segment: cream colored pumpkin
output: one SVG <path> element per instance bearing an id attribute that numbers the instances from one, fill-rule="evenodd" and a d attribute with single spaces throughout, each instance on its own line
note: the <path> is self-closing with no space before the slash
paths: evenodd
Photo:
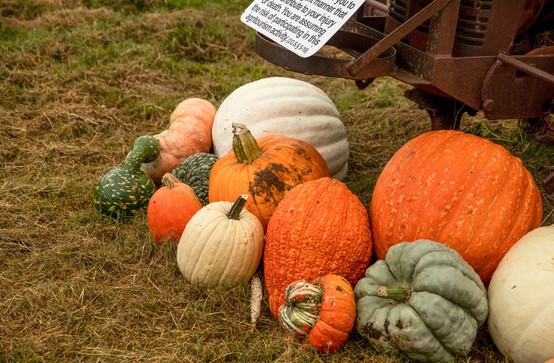
<path id="1" fill-rule="evenodd" d="M 246 196 L 240 196 L 235 203 L 224 201 L 210 203 L 198 211 L 190 220 L 186 226 L 178 244 L 176 253 L 178 268 L 186 280 L 191 283 L 210 286 L 223 285 L 233 285 L 250 280 L 256 271 L 262 256 L 264 236 L 264 230 L 262 224 L 254 214 L 243 208 L 246 201 Z"/>
<path id="2" fill-rule="evenodd" d="M 349 145 L 347 138 L 346 130 L 336 106 L 326 93 L 316 86 L 301 80 L 284 77 L 269 77 L 246 84 L 234 90 L 222 103 L 216 113 L 212 129 L 212 133 L 214 154 L 219 157 L 224 156 L 232 149 L 232 123 L 243 123 L 251 132 L 257 138 L 269 133 L 276 133 L 302 140 L 314 146 L 326 161 L 332 177 L 341 181 L 346 177 L 348 169 Z"/>
<path id="3" fill-rule="evenodd" d="M 531 231 L 514 244 L 501 261 L 493 275 L 488 290 L 489 306 L 488 329 L 491 336 L 498 349 L 508 358 L 515 363 L 542 363 L 554 356 L 554 225 L 541 227 Z"/>

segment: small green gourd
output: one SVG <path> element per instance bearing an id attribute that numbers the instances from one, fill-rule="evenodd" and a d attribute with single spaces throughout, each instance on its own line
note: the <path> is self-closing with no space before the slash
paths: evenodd
<path id="1" fill-rule="evenodd" d="M 184 160 L 178 167 L 173 170 L 172 174 L 184 183 L 190 186 L 201 201 L 203 205 L 207 205 L 209 203 L 208 194 L 209 178 L 212 167 L 217 160 L 217 158 L 214 154 L 208 153 L 195 153 Z"/>
<path id="2" fill-rule="evenodd" d="M 143 135 L 138 137 L 133 143 L 131 150 L 122 164 L 106 173 L 97 184 L 93 193 L 93 203 L 95 207 L 100 213 L 116 218 L 122 216 L 129 216 L 134 214 L 147 205 L 156 188 L 154 182 L 141 169 L 142 164 L 156 159 L 160 152 L 160 144 L 154 137 L 147 135 Z"/>

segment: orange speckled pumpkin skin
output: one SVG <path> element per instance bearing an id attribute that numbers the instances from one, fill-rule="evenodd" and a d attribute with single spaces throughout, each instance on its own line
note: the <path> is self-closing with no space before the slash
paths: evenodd
<path id="1" fill-rule="evenodd" d="M 170 116 L 169 125 L 167 129 L 153 136 L 159 141 L 161 150 L 159 155 L 154 161 L 143 164 L 141 169 L 157 184 L 159 184 L 164 174 L 170 172 L 179 166 L 181 162 L 191 155 L 202 152 L 209 152 L 212 145 L 212 127 L 217 109 L 211 102 L 200 98 L 187 98 L 178 104 Z"/>
<path id="2" fill-rule="evenodd" d="M 525 234 L 540 225 L 543 212 L 541 195 L 531 175 L 519 159 L 510 154 L 504 147 L 480 137 L 453 130 L 439 130 L 422 134 L 407 143 L 390 159 L 377 180 L 370 205 L 371 224 L 376 257 L 383 260 L 390 246 L 404 241 L 408 242 L 420 239 L 430 239 L 444 244 L 458 251 L 480 276 L 486 286 L 498 264 L 509 248 Z"/>
<path id="3" fill-rule="evenodd" d="M 356 316 L 356 307 L 354 295 L 352 287 L 348 281 L 340 275 L 329 274 L 319 279 L 316 283 L 320 284 L 324 290 L 319 319 L 310 332 L 308 336 L 308 340 L 311 346 L 315 347 L 319 352 L 332 353 L 342 346 L 347 339 L 354 325 Z"/>
<path id="4" fill-rule="evenodd" d="M 149 229 L 153 234 L 156 244 L 161 244 L 164 239 L 168 239 L 175 243 L 179 242 L 183 231 L 187 224 L 194 214 L 202 208 L 202 204 L 195 194 L 191 187 L 181 182 L 171 174 L 166 174 L 162 179 L 163 186 L 156 190 L 149 201 L 147 212 L 147 222 Z"/>
<path id="5" fill-rule="evenodd" d="M 232 201 L 242 194 L 251 195 L 244 207 L 258 217 L 266 230 L 269 220 L 277 205 L 288 191 L 298 184 L 330 175 L 326 162 L 315 148 L 304 141 L 275 134 L 269 134 L 256 140 L 259 148 L 264 152 L 250 164 L 238 162 L 233 150 L 216 161 L 212 168 L 209 180 L 209 202 L 226 201 Z"/>
<path id="6" fill-rule="evenodd" d="M 349 190 L 345 183 L 329 177 L 325 177 L 298 185 L 287 193 L 275 210 L 268 225 L 263 257 L 264 275 L 271 313 L 277 319 L 279 307 L 284 303 L 284 290 L 292 282 L 299 280 L 311 281 L 328 274 L 342 275 L 352 286 L 360 279 L 368 266 L 372 255 L 372 242 L 367 211 L 356 195 Z"/>

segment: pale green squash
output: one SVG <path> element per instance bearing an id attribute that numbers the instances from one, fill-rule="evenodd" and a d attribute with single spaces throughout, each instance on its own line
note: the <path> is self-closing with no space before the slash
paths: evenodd
<path id="1" fill-rule="evenodd" d="M 383 260 L 378 261 L 367 269 L 364 276 L 355 286 L 355 292 L 357 308 L 356 329 L 379 352 L 399 352 L 416 361 L 445 362 L 453 361 L 457 356 L 468 354 L 475 340 L 479 326 L 484 325 L 488 312 L 488 304 L 486 290 L 480 278 L 470 265 L 466 263 L 456 251 L 442 244 L 427 240 L 420 240 L 410 243 L 404 242 L 391 247 Z"/>

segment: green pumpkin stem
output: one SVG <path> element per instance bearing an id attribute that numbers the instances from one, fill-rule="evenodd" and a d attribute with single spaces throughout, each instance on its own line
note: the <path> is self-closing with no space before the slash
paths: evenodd
<path id="1" fill-rule="evenodd" d="M 386 286 L 380 286 L 377 292 L 378 296 L 387 298 L 392 299 L 399 302 L 403 302 L 408 300 L 411 296 L 411 291 L 410 287 L 406 286 L 394 286 L 390 287 Z"/>
<path id="2" fill-rule="evenodd" d="M 233 150 L 238 162 L 244 164 L 250 164 L 261 155 L 264 153 L 257 143 L 254 137 L 244 124 L 236 123 L 232 123 L 233 131 Z"/>
<path id="3" fill-rule="evenodd" d="M 227 215 L 229 219 L 239 220 L 239 218 L 240 214 L 243 209 L 244 205 L 245 205 L 248 198 L 248 194 L 241 194 L 233 204 Z"/>
<path id="4" fill-rule="evenodd" d="M 162 184 L 169 189 L 173 189 L 174 188 L 176 183 L 180 183 L 181 182 L 177 177 L 170 173 L 165 173 L 162 178 Z"/>

